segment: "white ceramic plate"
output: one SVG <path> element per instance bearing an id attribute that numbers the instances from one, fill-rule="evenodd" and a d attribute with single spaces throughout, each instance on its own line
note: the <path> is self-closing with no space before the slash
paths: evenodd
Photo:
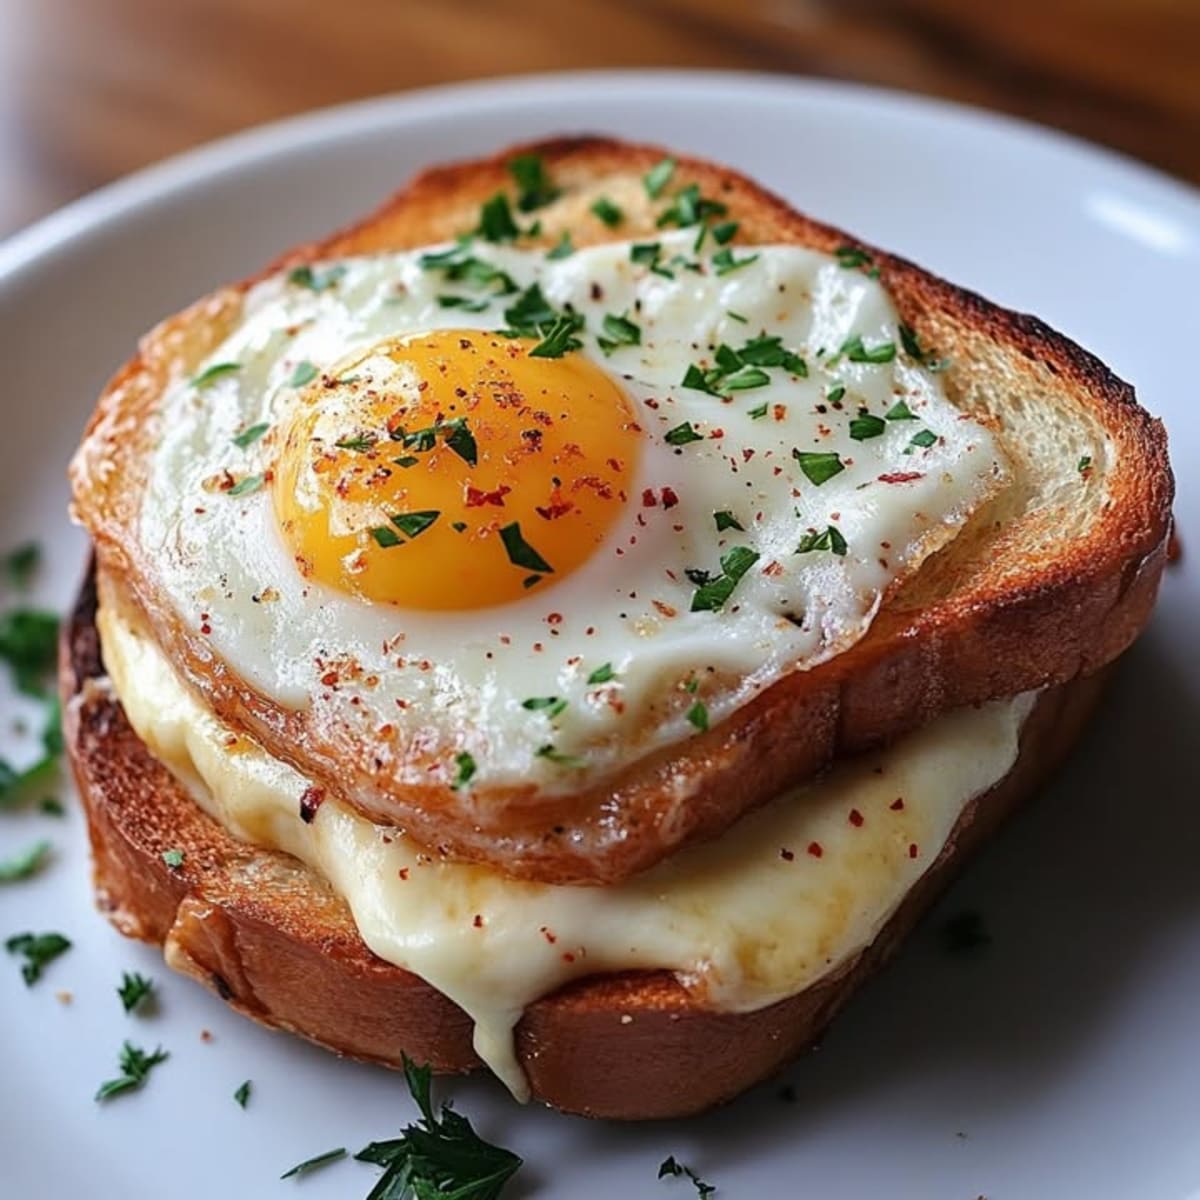
<path id="1" fill-rule="evenodd" d="M 1200 536 L 1200 431 L 1195 384 L 1200 337 L 1200 205 L 1194 192 L 1130 162 L 1048 132 L 969 110 L 864 89 L 736 75 L 642 73 L 560 76 L 458 87 L 356 105 L 255 131 L 170 162 L 89 197 L 0 246 L 0 548 L 35 535 L 50 552 L 38 599 L 65 605 L 86 549 L 66 523 L 63 467 L 99 388 L 147 325 L 208 288 L 362 212 L 424 164 L 551 132 L 596 130 L 653 140 L 736 164 L 803 207 L 1014 307 L 1034 311 L 1104 357 L 1170 425 L 1183 537 Z M 621 1128 L 516 1107 L 486 1080 L 444 1086 L 483 1131 L 528 1158 L 513 1197 L 692 1196 L 686 1180 L 655 1181 L 659 1161 L 672 1152 L 733 1197 L 1040 1200 L 1179 1200 L 1200 1196 L 1200 811 L 1192 766 L 1200 712 L 1200 571 L 1189 557 L 1169 574 L 1153 626 L 1126 660 L 1110 700 L 1074 762 L 1040 803 L 995 843 L 891 968 L 855 1001 L 819 1051 L 785 1073 L 796 1098 L 781 1101 L 777 1080 L 703 1120 Z M 16 963 L 0 955 L 0 1192 L 7 1196 L 175 1197 L 363 1197 L 375 1171 L 345 1162 L 302 1181 L 276 1182 L 283 1169 L 322 1150 L 391 1135 L 414 1114 L 401 1079 L 256 1028 L 162 966 L 157 953 L 121 940 L 92 909 L 82 817 L 74 807 L 60 825 L 38 814 L 0 816 L 0 854 L 43 832 L 57 841 L 55 861 L 37 880 L 0 891 L 0 934 L 60 928 L 76 942 L 37 988 L 22 987 Z M 91 1100 L 125 1036 L 172 1053 L 143 1092 L 100 1107 Z M 980 909 L 995 940 L 969 961 L 945 955 L 936 933 L 948 913 Z M 122 970 L 138 968 L 160 981 L 161 1014 L 127 1019 L 113 991 Z M 246 1112 L 231 1097 L 247 1076 L 256 1088 Z"/>

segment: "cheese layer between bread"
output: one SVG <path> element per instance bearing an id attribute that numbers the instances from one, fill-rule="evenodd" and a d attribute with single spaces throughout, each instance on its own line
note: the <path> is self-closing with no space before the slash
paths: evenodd
<path id="1" fill-rule="evenodd" d="M 639 876 L 606 887 L 575 887 L 513 880 L 482 867 L 446 862 L 329 798 L 307 823 L 299 814 L 308 779 L 222 723 L 196 699 L 127 606 L 115 602 L 111 586 L 98 614 L 105 664 L 130 721 L 153 754 L 187 787 L 199 805 L 232 834 L 257 845 L 291 853 L 328 881 L 347 903 L 364 942 L 379 957 L 418 975 L 458 1004 L 475 1022 L 475 1051 L 519 1098 L 529 1092 L 514 1050 L 513 1031 L 527 1005 L 575 978 L 624 970 L 668 969 L 716 1010 L 751 1011 L 800 992 L 866 948 L 938 855 L 965 806 L 1007 774 L 1017 757 L 1021 724 L 1033 705 L 1033 693 L 947 715 L 877 753 L 837 764 L 824 778 L 784 794 L 709 843 L 686 849 Z"/>

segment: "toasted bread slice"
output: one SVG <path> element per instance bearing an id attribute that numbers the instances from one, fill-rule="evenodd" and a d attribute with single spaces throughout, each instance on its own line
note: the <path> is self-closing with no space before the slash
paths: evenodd
<path id="1" fill-rule="evenodd" d="M 404 1053 L 443 1072 L 466 1072 L 481 1066 L 471 1047 L 471 1020 L 423 980 L 374 956 L 362 942 L 346 906 L 322 880 L 289 856 L 241 843 L 208 817 L 138 739 L 105 681 L 94 620 L 95 591 L 89 578 L 63 636 L 60 673 L 68 752 L 89 821 L 99 905 L 123 934 L 163 945 L 169 965 L 205 984 L 238 1010 L 269 1026 L 288 1030 L 348 1056 L 397 1067 Z M 1022 729 L 1019 757 L 1007 777 L 967 806 L 943 850 L 870 947 L 807 990 L 757 1012 L 733 1014 L 710 1011 L 664 971 L 592 977 L 540 999 L 528 1008 L 516 1031 L 516 1049 L 536 1098 L 565 1111 L 621 1120 L 684 1116 L 728 1099 L 777 1070 L 816 1039 L 859 984 L 888 957 L 964 861 L 1050 772 L 1073 743 L 1100 694 L 1101 673 L 1043 693 Z M 184 850 L 183 865 L 173 870 L 161 857 L 169 849 Z"/>
<path id="2" fill-rule="evenodd" d="M 785 677 L 710 731 L 634 761 L 614 776 L 588 782 L 567 796 L 477 788 L 468 800 L 442 783 L 398 784 L 370 768 L 371 749 L 315 725 L 309 714 L 276 704 L 218 662 L 202 635 L 182 622 L 159 593 L 135 533 L 147 449 L 156 435 L 155 402 L 170 379 L 194 366 L 236 322 L 245 283 L 202 301 L 154 331 L 105 391 L 73 469 L 76 510 L 93 535 L 104 570 L 124 580 L 161 643 L 216 713 L 376 820 L 396 825 L 443 854 L 549 882 L 602 884 L 644 869 L 688 842 L 717 835 L 740 815 L 842 754 L 896 736 L 952 708 L 1058 684 L 1101 667 L 1128 645 L 1149 615 L 1166 555 L 1172 488 L 1164 431 L 1136 404 L 1132 390 L 1090 355 L 1034 318 L 1003 310 L 883 251 L 866 246 L 904 321 L 950 365 L 943 376 L 951 400 L 994 429 L 1013 468 L 1015 483 L 975 513 L 964 530 L 887 600 L 865 639 L 828 663 Z M 569 229 L 576 244 L 653 236 L 661 202 L 651 201 L 641 179 L 664 152 L 603 139 L 578 138 L 547 142 L 424 173 L 365 222 L 281 260 L 284 267 L 331 257 L 415 247 L 447 240 L 476 226 L 481 202 L 512 185 L 505 165 L 517 153 L 539 154 L 561 195 L 537 213 L 546 246 Z M 856 240 L 802 215 L 732 170 L 681 157 L 672 188 L 694 183 L 739 222 L 738 244 L 793 243 L 828 252 Z M 626 216 L 614 232 L 588 213 L 601 195 L 615 200 Z"/>

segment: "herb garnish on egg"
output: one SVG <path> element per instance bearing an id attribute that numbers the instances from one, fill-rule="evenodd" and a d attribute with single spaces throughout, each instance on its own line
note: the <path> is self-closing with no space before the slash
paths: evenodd
<path id="1" fill-rule="evenodd" d="M 835 525 L 830 524 L 822 531 L 811 531 L 804 535 L 796 549 L 795 553 L 802 554 L 818 551 L 830 551 L 836 555 L 843 556 L 847 553 L 848 545 L 844 537 Z"/>
<path id="2" fill-rule="evenodd" d="M 524 154 L 515 157 L 507 164 L 509 172 L 517 184 L 519 191 L 517 206 L 521 212 L 528 212 L 552 203 L 561 193 L 561 189 L 554 186 L 546 170 L 542 157 L 535 154 Z"/>
<path id="3" fill-rule="evenodd" d="M 837 452 L 809 452 L 793 449 L 793 456 L 806 476 L 814 485 L 819 486 L 845 469 L 843 462 Z"/>

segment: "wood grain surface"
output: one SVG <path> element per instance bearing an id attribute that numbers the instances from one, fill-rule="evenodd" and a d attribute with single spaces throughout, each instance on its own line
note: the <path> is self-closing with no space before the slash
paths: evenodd
<path id="1" fill-rule="evenodd" d="M 0 0 L 0 235 L 67 200 L 157 158 L 253 124 L 334 102 L 450 81 L 551 69 L 654 66 L 727 67 L 865 81 L 978 104 L 1043 122 L 1116 148 L 1195 182 L 1200 182 L 1200 0 L 746 0 L 248 0 Z"/>

